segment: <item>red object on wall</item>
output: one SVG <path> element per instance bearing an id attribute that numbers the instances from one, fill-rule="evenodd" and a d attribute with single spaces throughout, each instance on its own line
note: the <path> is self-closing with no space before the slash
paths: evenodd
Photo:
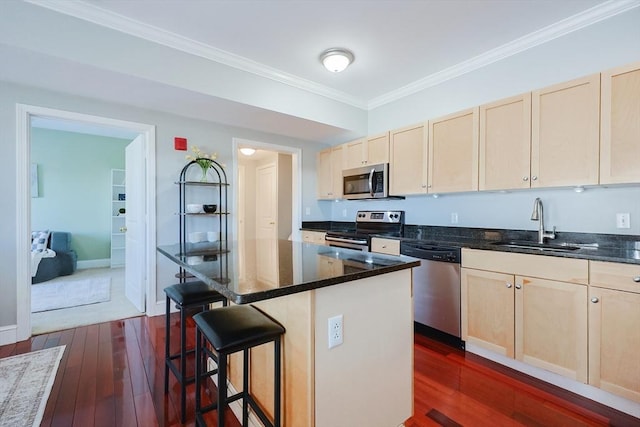
<path id="1" fill-rule="evenodd" d="M 187 151 L 187 139 L 182 137 L 175 137 L 174 140 L 174 146 L 175 150 Z"/>

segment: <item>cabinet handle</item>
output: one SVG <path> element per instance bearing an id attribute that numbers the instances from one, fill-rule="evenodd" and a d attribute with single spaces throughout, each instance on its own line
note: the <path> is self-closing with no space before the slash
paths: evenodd
<path id="1" fill-rule="evenodd" d="M 522 285 L 520 284 L 516 284 L 515 287 L 517 289 L 521 289 L 522 287 Z"/>
<path id="2" fill-rule="evenodd" d="M 634 282 L 639 283 L 640 283 L 640 276 L 635 276 L 633 279 Z"/>
<path id="3" fill-rule="evenodd" d="M 593 297 L 592 299 L 591 297 L 591 302 L 593 303 L 597 303 L 599 302 L 599 298 L 595 297 Z"/>
<path id="4" fill-rule="evenodd" d="M 532 180 L 535 181 L 539 178 L 538 177 L 534 175 L 533 177 L 532 175 Z"/>
<path id="5" fill-rule="evenodd" d="M 510 283 L 506 283 L 506 287 L 508 288 L 512 288 L 513 285 Z"/>
<path id="6" fill-rule="evenodd" d="M 433 186 L 431 185 L 426 186 L 429 188 L 430 188 Z"/>
<path id="7" fill-rule="evenodd" d="M 524 182 L 525 180 L 525 182 L 529 180 L 529 177 L 527 176 L 522 176 L 524 177 L 522 178 Z"/>
<path id="8" fill-rule="evenodd" d="M 386 245 L 382 245 L 382 248 L 387 248 L 387 246 Z"/>
<path id="9" fill-rule="evenodd" d="M 275 225 L 275 222 L 269 222 L 270 225 Z"/>
<path id="10" fill-rule="evenodd" d="M 424 188 L 428 187 L 424 184 L 420 187 Z"/>

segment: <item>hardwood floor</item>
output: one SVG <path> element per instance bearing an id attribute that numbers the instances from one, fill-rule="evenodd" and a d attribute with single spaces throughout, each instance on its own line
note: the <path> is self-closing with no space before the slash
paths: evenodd
<path id="1" fill-rule="evenodd" d="M 170 394 L 164 395 L 164 316 L 152 318 L 140 317 L 105 323 L 36 336 L 27 341 L 0 347 L 0 358 L 59 345 L 67 345 L 45 412 L 42 426 L 178 426 L 179 388 L 173 377 L 170 383 Z M 405 423 L 405 427 L 442 426 L 625 426 L 640 426 L 640 420 L 495 364 L 486 360 L 421 336 L 415 336 L 414 416 Z M 193 413 L 193 384 L 188 389 L 187 413 Z M 225 414 L 228 426 L 236 427 L 240 425 L 228 409 Z M 172 331 L 177 336 L 178 316 L 172 318 Z M 208 425 L 215 425 L 216 419 L 214 413 L 207 416 Z M 187 426 L 194 425 L 193 416 L 188 416 Z"/>

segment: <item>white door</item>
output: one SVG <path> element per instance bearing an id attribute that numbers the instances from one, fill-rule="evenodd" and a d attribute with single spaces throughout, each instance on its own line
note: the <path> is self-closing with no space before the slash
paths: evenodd
<path id="1" fill-rule="evenodd" d="M 276 226 L 277 218 L 277 172 L 275 164 L 269 164 L 256 168 L 256 236 L 258 240 L 256 246 L 256 273 L 258 280 L 273 284 L 278 284 L 277 245 L 277 230 Z"/>
<path id="2" fill-rule="evenodd" d="M 139 136 L 125 148 L 126 203 L 125 274 L 125 293 L 127 297 L 141 313 L 145 311 L 145 299 L 146 279 L 144 269 L 145 262 L 144 258 L 145 226 L 145 202 L 146 198 L 145 183 L 144 156 L 145 149 L 143 138 Z"/>

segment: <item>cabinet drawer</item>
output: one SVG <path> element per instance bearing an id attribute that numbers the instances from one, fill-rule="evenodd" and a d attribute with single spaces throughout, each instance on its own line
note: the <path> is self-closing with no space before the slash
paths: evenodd
<path id="1" fill-rule="evenodd" d="M 588 284 L 589 272 L 588 260 L 573 259 L 550 256 L 502 252 L 471 249 L 463 248 L 462 253 L 462 266 L 481 270 L 501 272 L 517 275 L 583 284 Z"/>
<path id="2" fill-rule="evenodd" d="M 400 255 L 400 242 L 399 240 L 380 238 L 372 238 L 371 245 L 371 251 L 374 252 L 392 255 Z"/>
<path id="3" fill-rule="evenodd" d="M 625 264 L 619 263 L 594 261 L 590 261 L 590 265 L 589 284 L 600 287 L 636 293 L 640 293 L 640 265 Z"/>
<path id="4" fill-rule="evenodd" d="M 325 232 L 316 232 L 314 231 L 302 230 L 301 235 L 303 242 L 311 243 L 319 245 L 325 245 Z"/>

